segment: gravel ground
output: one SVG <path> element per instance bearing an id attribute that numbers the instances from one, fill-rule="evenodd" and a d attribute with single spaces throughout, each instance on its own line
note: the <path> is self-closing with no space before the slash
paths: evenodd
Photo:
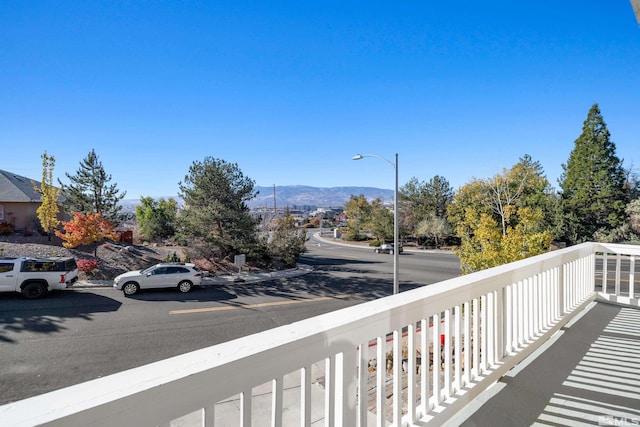
<path id="1" fill-rule="evenodd" d="M 74 256 L 76 260 L 87 259 L 96 259 L 99 263 L 98 267 L 91 273 L 80 272 L 80 280 L 110 280 L 123 272 L 145 268 L 156 263 L 163 261 L 169 253 L 175 252 L 181 255 L 182 251 L 179 247 L 148 245 L 134 245 L 111 242 L 99 245 L 95 252 L 95 246 L 79 247 L 72 249 L 63 248 L 61 239 L 54 236 L 50 242 L 47 236 L 31 236 L 12 235 L 8 236 L 0 236 L 0 256 L 19 257 L 25 256 L 36 257 L 65 256 Z"/>

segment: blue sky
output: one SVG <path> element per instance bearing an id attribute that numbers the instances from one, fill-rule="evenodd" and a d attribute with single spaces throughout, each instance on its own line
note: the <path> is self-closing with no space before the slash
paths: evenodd
<path id="1" fill-rule="evenodd" d="M 192 163 L 210 156 L 234 163 L 258 185 L 367 186 L 393 189 L 393 168 L 379 159 L 350 160 L 356 153 L 373 153 L 391 160 L 398 153 L 400 186 L 413 177 L 426 181 L 436 175 L 444 176 L 455 189 L 475 178 L 488 178 L 515 164 L 525 153 L 540 162 L 554 187 L 591 106 L 598 102 L 624 167 L 639 167 L 640 29 L 628 0 L 507 2 L 503 1 L 308 2 L 182 1 L 0 1 L 0 168 L 36 179 L 42 175 L 41 155 L 45 150 L 56 158 L 55 176 L 67 182 L 64 172 L 74 174 L 92 147 L 127 198 L 174 196 Z"/>

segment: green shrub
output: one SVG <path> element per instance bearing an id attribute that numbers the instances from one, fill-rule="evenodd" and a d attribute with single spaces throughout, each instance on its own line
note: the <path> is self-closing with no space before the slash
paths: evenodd
<path id="1" fill-rule="evenodd" d="M 164 262 L 181 262 L 181 260 L 179 256 L 178 256 L 176 252 L 171 252 L 165 257 Z"/>

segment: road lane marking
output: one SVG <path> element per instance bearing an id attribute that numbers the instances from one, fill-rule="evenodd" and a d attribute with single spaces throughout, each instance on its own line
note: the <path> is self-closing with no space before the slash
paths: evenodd
<path id="1" fill-rule="evenodd" d="M 175 310 L 169 312 L 169 314 L 183 314 L 200 313 L 221 311 L 241 309 L 248 309 L 270 307 L 315 302 L 337 299 L 343 299 L 356 296 L 359 294 L 343 294 L 331 296 L 296 300 L 280 301 L 251 304 L 241 304 L 229 306 L 215 307 L 193 309 Z"/>

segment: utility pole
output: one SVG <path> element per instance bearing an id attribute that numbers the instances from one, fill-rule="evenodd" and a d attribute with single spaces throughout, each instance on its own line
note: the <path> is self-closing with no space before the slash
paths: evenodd
<path id="1" fill-rule="evenodd" d="M 276 187 L 274 183 L 273 187 L 273 191 L 274 209 L 274 219 L 277 219 L 277 213 L 276 196 Z"/>

